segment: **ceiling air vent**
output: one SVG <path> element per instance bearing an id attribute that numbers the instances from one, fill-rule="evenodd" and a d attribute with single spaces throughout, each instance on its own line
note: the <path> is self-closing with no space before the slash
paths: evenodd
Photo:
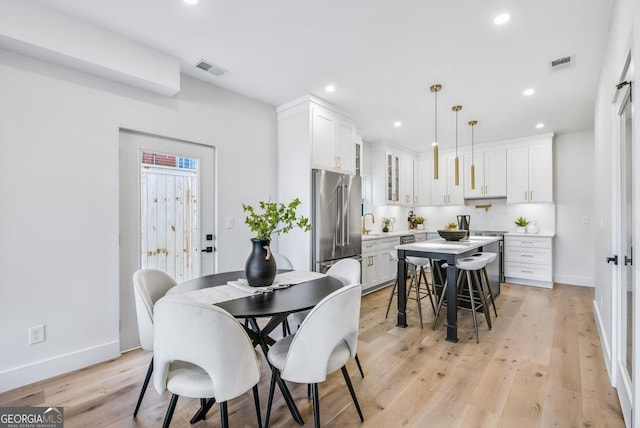
<path id="1" fill-rule="evenodd" d="M 195 64 L 196 67 L 216 76 L 221 76 L 225 74 L 228 70 L 204 60 L 201 60 Z"/>
<path id="2" fill-rule="evenodd" d="M 574 60 L 573 56 L 565 56 L 552 60 L 550 63 L 550 67 L 551 69 L 555 69 L 564 68 L 569 66 L 572 65 L 572 64 Z"/>

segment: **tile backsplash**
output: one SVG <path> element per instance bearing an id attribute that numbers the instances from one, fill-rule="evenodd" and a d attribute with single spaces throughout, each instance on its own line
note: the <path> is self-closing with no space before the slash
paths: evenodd
<path id="1" fill-rule="evenodd" d="M 510 232 L 515 232 L 516 228 L 514 223 L 515 219 L 521 216 L 532 222 L 536 221 L 539 228 L 539 233 L 551 234 L 555 233 L 555 204 L 506 204 L 506 199 L 483 199 L 479 200 L 467 200 L 466 205 L 418 207 L 413 208 L 414 214 L 425 217 L 425 230 L 439 230 L 447 223 L 457 221 L 457 215 L 470 215 L 470 228 L 478 230 L 498 230 Z M 392 217 L 396 219 L 393 231 L 400 231 L 409 229 L 408 212 L 412 208 L 387 205 L 389 206 L 374 206 L 373 211 L 377 221 L 373 226 L 374 231 L 382 231 L 382 217 Z M 476 205 L 486 205 L 491 204 L 487 211 L 483 208 L 476 208 Z"/>

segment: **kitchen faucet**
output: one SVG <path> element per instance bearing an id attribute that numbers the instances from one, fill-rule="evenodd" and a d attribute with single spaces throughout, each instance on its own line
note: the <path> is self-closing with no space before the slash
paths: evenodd
<path id="1" fill-rule="evenodd" d="M 366 222 L 366 218 L 369 214 L 370 215 L 372 220 L 372 224 L 376 223 L 375 222 L 375 218 L 373 213 L 366 213 L 363 215 L 362 222 L 362 234 L 366 235 L 367 234 L 371 231 L 367 229 L 366 228 L 365 226 Z"/>

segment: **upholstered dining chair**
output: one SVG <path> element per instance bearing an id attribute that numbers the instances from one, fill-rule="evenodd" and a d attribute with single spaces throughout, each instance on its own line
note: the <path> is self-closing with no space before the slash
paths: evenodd
<path id="1" fill-rule="evenodd" d="M 278 377 L 287 381 L 310 384 L 312 392 L 314 423 L 316 428 L 320 426 L 320 417 L 318 383 L 323 382 L 329 374 L 340 368 L 361 421 L 364 420 L 358 401 L 346 368 L 346 362 L 356 354 L 359 324 L 361 296 L 362 288 L 360 284 L 351 284 L 339 289 L 323 299 L 312 309 L 295 334 L 286 337 L 276 342 L 268 351 L 267 358 L 272 368 L 272 372 L 265 426 L 268 426 L 276 381 Z"/>
<path id="2" fill-rule="evenodd" d="M 361 279 L 361 263 L 354 259 L 342 259 L 335 263 L 327 270 L 326 274 L 340 280 L 344 285 L 359 284 Z M 310 310 L 308 311 L 304 311 L 292 314 L 292 319 L 299 325 L 301 325 L 305 317 L 309 314 Z M 354 357 L 361 376 L 364 378 L 364 373 L 357 354 Z"/>
<path id="3" fill-rule="evenodd" d="M 277 270 L 278 269 L 288 269 L 292 270 L 294 269 L 293 265 L 289 259 L 285 256 L 281 254 L 277 253 L 272 253 L 272 257 L 273 256 L 276 263 Z"/>
<path id="4" fill-rule="evenodd" d="M 149 351 L 153 351 L 153 336 L 154 306 L 155 302 L 165 295 L 168 290 L 177 284 L 171 276 L 160 270 L 146 268 L 136 271 L 133 276 L 134 292 L 138 329 L 140 341 L 142 349 Z M 145 378 L 134 412 L 134 417 L 137 415 L 153 371 L 153 358 L 152 356 Z"/>
<path id="5" fill-rule="evenodd" d="M 253 389 L 254 400 L 259 427 L 262 427 L 257 384 L 260 378 L 260 369 L 261 359 L 245 330 L 233 316 L 223 309 L 214 305 L 198 302 L 173 301 L 164 299 L 156 303 L 154 330 L 154 386 L 159 393 L 169 390 L 172 394 L 163 427 L 169 427 L 179 396 L 199 398 L 201 402 L 201 409 L 191 422 L 194 423 L 204 418 L 207 412 L 216 401 L 219 402 L 222 428 L 228 427 L 227 401 L 237 397 Z"/>

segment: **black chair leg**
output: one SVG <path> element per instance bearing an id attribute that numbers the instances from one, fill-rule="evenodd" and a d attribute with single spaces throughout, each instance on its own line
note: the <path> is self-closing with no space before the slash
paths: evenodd
<path id="1" fill-rule="evenodd" d="M 255 405 L 258 424 L 258 428 L 262 428 L 262 424 L 260 408 L 259 397 L 257 383 L 253 388 L 254 403 Z"/>
<path id="2" fill-rule="evenodd" d="M 140 407 L 142 400 L 144 396 L 153 371 L 153 361 L 154 363 L 153 356 L 149 365 L 145 379 L 138 399 L 134 412 L 133 416 L 136 417 Z"/>
<path id="3" fill-rule="evenodd" d="M 319 400 L 318 385 L 319 384 L 315 383 L 310 385 L 311 387 L 313 402 L 314 423 L 314 427 L 316 428 L 320 428 L 320 417 Z"/>
<path id="4" fill-rule="evenodd" d="M 220 403 L 220 407 L 221 423 L 222 428 L 228 428 L 229 424 L 228 421 L 228 417 L 227 402 L 225 401 Z"/>
<path id="5" fill-rule="evenodd" d="M 358 354 L 356 354 L 354 358 L 356 362 L 358 368 L 360 372 L 362 378 L 364 378 L 364 373 L 360 362 L 358 356 Z"/>
<path id="6" fill-rule="evenodd" d="M 191 424 L 195 424 L 197 422 L 201 420 L 206 420 L 206 415 L 216 401 L 215 398 L 206 399 L 201 397 L 201 407 L 192 418 L 190 421 Z"/>
<path id="7" fill-rule="evenodd" d="M 168 428 L 169 426 L 175 409 L 179 396 L 175 394 L 172 394 L 172 395 L 164 422 L 163 423 L 163 428 Z"/>
<path id="8" fill-rule="evenodd" d="M 343 366 L 341 370 L 350 393 L 355 406 L 359 415 L 361 422 L 364 422 L 363 414 L 362 413 L 351 382 L 347 371 L 346 366 Z"/>

